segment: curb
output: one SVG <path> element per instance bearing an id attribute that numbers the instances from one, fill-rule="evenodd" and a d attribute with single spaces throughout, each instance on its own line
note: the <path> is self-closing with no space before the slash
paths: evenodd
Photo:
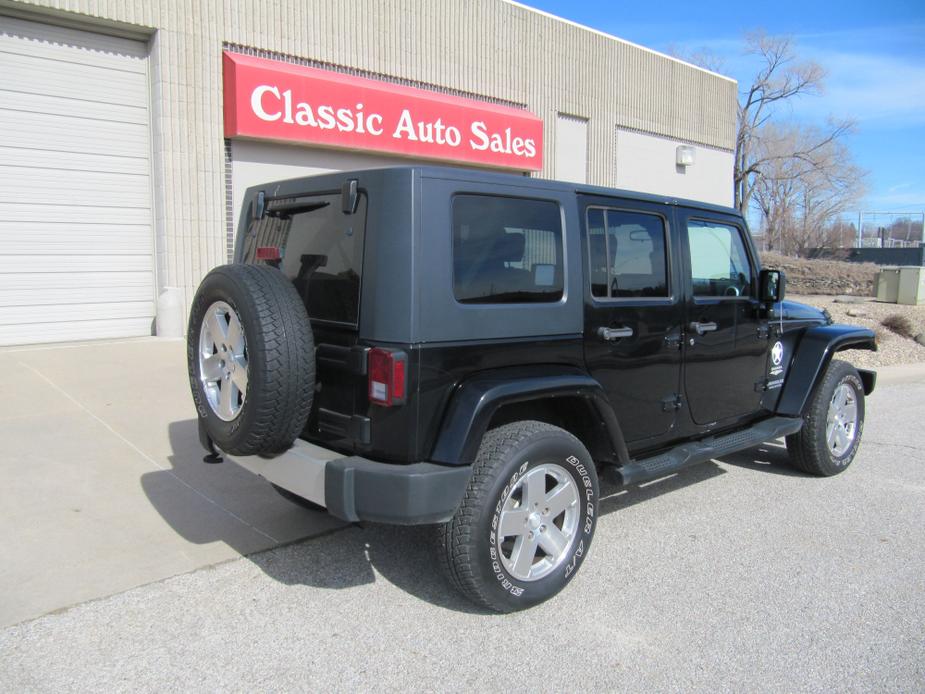
<path id="1" fill-rule="evenodd" d="M 914 363 L 879 367 L 874 369 L 877 373 L 877 386 L 914 383 L 925 383 L 925 363 Z"/>

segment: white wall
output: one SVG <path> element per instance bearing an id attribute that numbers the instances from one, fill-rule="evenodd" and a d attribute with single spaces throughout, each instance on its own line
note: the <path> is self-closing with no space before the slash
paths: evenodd
<path id="1" fill-rule="evenodd" d="M 695 151 L 695 163 L 687 167 L 676 166 L 676 148 L 683 143 L 669 139 L 618 129 L 616 135 L 616 187 L 629 190 L 683 198 L 729 206 L 733 205 L 733 176 L 734 158 L 732 152 L 692 145 Z"/>
<path id="2" fill-rule="evenodd" d="M 588 155 L 588 121 L 581 118 L 559 114 L 556 122 L 555 145 L 555 179 L 580 183 L 587 183 Z"/>
<path id="3" fill-rule="evenodd" d="M 253 141 L 233 140 L 232 148 L 233 220 L 237 220 L 246 189 L 251 186 L 274 181 L 344 170 L 382 167 L 394 165 L 408 165 L 411 160 L 359 152 L 344 151 Z"/>

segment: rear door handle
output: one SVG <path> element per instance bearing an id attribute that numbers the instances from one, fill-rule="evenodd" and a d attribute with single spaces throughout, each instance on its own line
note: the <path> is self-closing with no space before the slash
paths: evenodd
<path id="1" fill-rule="evenodd" d="M 708 332 L 716 331 L 718 326 L 715 322 L 692 322 L 690 325 L 690 329 L 701 336 Z"/>
<path id="2" fill-rule="evenodd" d="M 599 327 L 598 334 L 604 341 L 612 341 L 624 338 L 630 337 L 635 333 L 631 327 L 623 327 L 615 328 Z"/>

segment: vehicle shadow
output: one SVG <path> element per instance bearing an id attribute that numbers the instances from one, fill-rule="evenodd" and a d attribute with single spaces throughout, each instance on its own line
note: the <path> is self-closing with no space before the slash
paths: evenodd
<path id="1" fill-rule="evenodd" d="M 601 497 L 599 511 L 599 515 L 603 516 L 660 496 L 725 474 L 725 470 L 711 461 L 686 468 L 658 479 L 633 485 L 622 486 L 607 478 L 600 480 Z"/>
<path id="2" fill-rule="evenodd" d="M 323 537 L 296 542 L 276 549 L 251 555 L 246 558 L 273 579 L 288 585 L 304 585 L 322 589 L 341 590 L 355 587 L 383 579 L 412 596 L 441 608 L 470 614 L 491 614 L 485 610 L 469 602 L 451 586 L 438 565 L 437 556 L 439 527 L 433 526 L 393 526 L 370 523 L 357 523 Z"/>
<path id="3" fill-rule="evenodd" d="M 369 523 L 341 524 L 322 512 L 308 510 L 280 497 L 266 481 L 227 461 L 218 465 L 205 465 L 195 419 L 170 423 L 167 431 L 172 451 L 168 458 L 172 469 L 145 472 L 139 482 L 149 502 L 171 528 L 186 541 L 197 545 L 222 542 L 262 570 L 268 577 L 287 585 L 303 585 L 328 590 L 350 589 L 384 579 L 409 594 L 446 609 L 475 614 L 488 614 L 459 595 L 449 584 L 436 563 L 437 528 L 433 526 L 403 527 Z M 258 528 L 288 528 L 291 540 L 266 548 L 270 542 L 264 537 L 259 544 L 242 523 Z M 212 503 L 221 507 L 225 512 L 217 512 Z M 284 535 L 271 529 L 268 534 Z"/>
<path id="4" fill-rule="evenodd" d="M 168 433 L 172 449 L 171 469 L 144 473 L 139 481 L 149 501 L 176 533 L 193 544 L 223 542 L 274 580 L 287 585 L 303 585 L 326 590 L 346 590 L 384 579 L 414 597 L 446 609 L 473 614 L 488 613 L 468 602 L 451 587 L 437 564 L 438 529 L 434 526 L 401 527 L 366 523 L 335 526 L 327 514 L 303 508 L 279 497 L 269 484 L 230 462 L 210 467 L 201 462 L 204 453 L 199 444 L 195 419 L 171 423 Z M 601 480 L 600 516 L 607 515 L 643 502 L 723 475 L 726 471 L 714 462 L 707 462 L 648 483 L 621 487 L 611 481 Z M 262 527 L 253 517 L 258 511 L 278 527 L 301 525 L 302 533 L 291 534 L 295 539 L 267 549 L 254 547 L 253 539 L 231 518 L 207 508 L 211 500 L 246 523 Z M 724 462 L 760 470 L 770 467 L 764 459 L 776 456 L 773 450 L 767 455 L 761 448 L 723 458 Z M 177 494 L 176 477 L 197 491 Z M 268 517 L 266 508 L 276 509 Z M 599 533 L 597 542 L 605 540 Z"/>
<path id="5" fill-rule="evenodd" d="M 785 445 L 782 440 L 762 444 L 703 463 L 695 465 L 657 480 L 624 487 L 605 479 L 601 480 L 601 500 L 600 515 L 605 515 L 682 488 L 717 477 L 727 472 L 716 463 L 721 463 L 757 471 L 784 476 L 805 477 L 806 475 L 792 467 Z"/>
<path id="6" fill-rule="evenodd" d="M 808 476 L 794 468 L 790 462 L 789 455 L 783 441 L 775 441 L 761 444 L 745 450 L 723 456 L 716 459 L 720 462 L 735 466 L 782 476 L 804 477 Z"/>

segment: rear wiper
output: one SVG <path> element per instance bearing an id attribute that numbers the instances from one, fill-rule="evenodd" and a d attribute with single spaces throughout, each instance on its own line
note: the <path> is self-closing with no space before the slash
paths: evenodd
<path id="1" fill-rule="evenodd" d="M 272 217 L 287 217 L 297 213 L 310 212 L 329 206 L 331 202 L 325 201 L 318 201 L 317 198 L 299 197 L 288 197 L 286 198 L 277 198 L 268 200 L 266 204 L 266 215 Z"/>

